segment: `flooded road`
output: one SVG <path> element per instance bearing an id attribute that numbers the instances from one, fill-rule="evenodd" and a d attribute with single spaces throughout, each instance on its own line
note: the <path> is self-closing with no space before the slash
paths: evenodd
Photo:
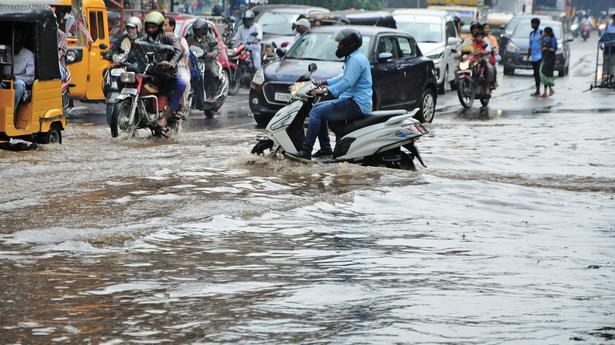
<path id="1" fill-rule="evenodd" d="M 248 115 L 246 94 L 230 98 L 223 114 L 209 122 L 196 113 L 181 136 L 171 140 L 157 140 L 147 137 L 111 139 L 98 105 L 88 105 L 65 132 L 64 144 L 25 152 L 0 151 L 0 174 L 5 182 L 0 197 L 0 344 L 94 343 L 99 344 L 144 343 L 230 343 L 253 344 L 308 343 L 375 344 L 406 343 L 546 344 L 614 342 L 615 332 L 615 105 L 612 91 L 584 92 L 592 81 L 596 41 L 576 42 L 572 46 L 571 76 L 556 79 L 556 95 L 549 99 L 530 98 L 533 80 L 529 72 L 499 78 L 501 84 L 489 108 L 462 111 L 454 92 L 439 98 L 438 112 L 429 134 L 418 143 L 429 168 L 413 172 L 348 165 L 303 165 L 248 155 L 258 131 Z"/>

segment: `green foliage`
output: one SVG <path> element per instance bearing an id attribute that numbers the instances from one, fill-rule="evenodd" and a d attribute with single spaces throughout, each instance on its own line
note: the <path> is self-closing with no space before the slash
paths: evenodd
<path id="1" fill-rule="evenodd" d="M 290 2 L 287 0 L 269 0 L 268 3 L 271 4 L 295 4 L 316 6 L 323 7 L 327 8 L 331 10 L 345 10 L 353 7 L 358 10 L 377 10 L 381 9 L 385 6 L 386 0 L 294 0 Z"/>

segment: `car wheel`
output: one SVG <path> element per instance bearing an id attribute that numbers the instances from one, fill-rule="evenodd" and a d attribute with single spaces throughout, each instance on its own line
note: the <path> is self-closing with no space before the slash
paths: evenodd
<path id="1" fill-rule="evenodd" d="M 504 75 L 512 75 L 514 74 L 514 70 L 513 68 L 505 67 L 504 68 Z"/>
<path id="2" fill-rule="evenodd" d="M 258 128 L 264 128 L 266 127 L 273 116 L 273 114 L 267 113 L 257 113 L 253 115 L 255 121 Z"/>
<path id="3" fill-rule="evenodd" d="M 433 90 L 428 89 L 423 92 L 421 98 L 420 105 L 420 109 L 414 117 L 421 122 L 426 122 L 431 123 L 435 116 L 436 101 L 437 99 L 435 94 Z"/>

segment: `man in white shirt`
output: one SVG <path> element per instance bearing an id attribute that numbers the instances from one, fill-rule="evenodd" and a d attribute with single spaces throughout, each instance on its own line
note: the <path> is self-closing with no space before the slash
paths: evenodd
<path id="1" fill-rule="evenodd" d="M 238 29 L 233 39 L 233 43 L 236 45 L 240 42 L 244 42 L 248 51 L 250 52 L 255 71 L 261 68 L 261 47 L 260 43 L 263 37 L 263 33 L 259 24 L 254 23 L 255 15 L 253 11 L 247 9 L 242 18 L 242 24 Z"/>
<path id="2" fill-rule="evenodd" d="M 35 69 L 34 56 L 32 52 L 23 46 L 23 36 L 21 32 L 16 30 L 15 32 L 14 51 L 16 52 L 13 58 L 9 55 L 9 63 L 13 63 L 14 81 L 14 109 L 16 113 L 19 102 L 23 99 L 26 89 L 26 87 L 33 84 L 35 79 Z M 11 71 L 9 66 L 5 66 L 4 75 L 10 75 Z"/>

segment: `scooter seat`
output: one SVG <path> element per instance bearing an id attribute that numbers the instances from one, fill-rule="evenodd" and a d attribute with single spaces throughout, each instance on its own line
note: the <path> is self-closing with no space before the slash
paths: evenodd
<path id="1" fill-rule="evenodd" d="M 334 133 L 336 134 L 337 138 L 341 138 L 350 133 L 359 129 L 376 124 L 382 123 L 387 121 L 391 118 L 409 113 L 405 110 L 390 110 L 388 111 L 374 111 L 369 113 L 364 117 L 360 119 L 351 121 L 343 121 L 329 122 L 329 126 Z"/>

